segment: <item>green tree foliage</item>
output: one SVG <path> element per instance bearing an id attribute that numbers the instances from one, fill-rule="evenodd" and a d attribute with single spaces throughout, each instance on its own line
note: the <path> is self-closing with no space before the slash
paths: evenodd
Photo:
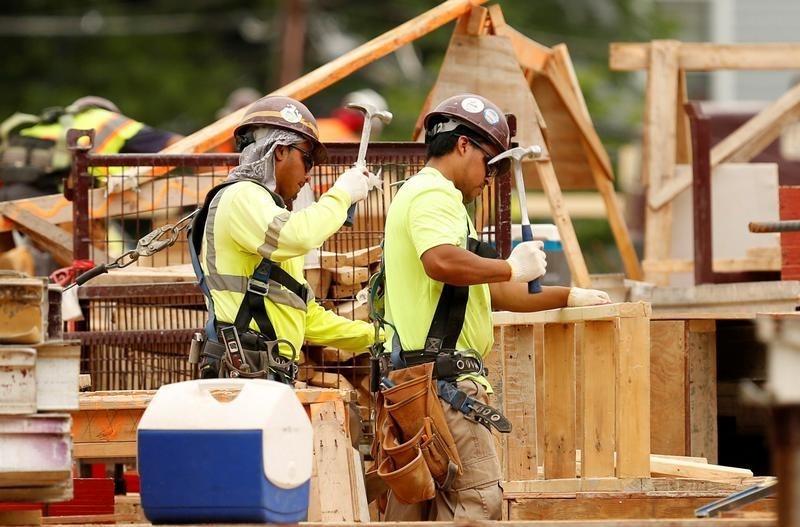
<path id="1" fill-rule="evenodd" d="M 97 94 L 115 101 L 127 114 L 153 125 L 188 134 L 214 121 L 228 94 L 239 86 L 252 86 L 265 93 L 276 88 L 283 7 L 291 0 L 196 0 L 192 2 L 173 0 L 6 0 L 0 22 L 0 47 L 5 50 L 0 77 L 0 115 L 5 116 L 17 111 L 37 112 L 46 106 L 65 105 L 84 94 Z M 675 26 L 660 14 L 651 0 L 500 0 L 507 23 L 545 46 L 565 42 L 570 49 L 587 102 L 604 139 L 626 136 L 640 115 L 624 101 L 631 91 L 628 76 L 608 72 L 608 43 L 614 41 L 643 41 L 672 34 Z M 453 28 L 452 23 L 416 41 L 414 49 L 423 67 L 422 74 L 410 79 L 403 76 L 396 59 L 390 56 L 335 84 L 307 101 L 317 115 L 325 115 L 348 91 L 370 85 L 386 96 L 397 118 L 384 134 L 387 139 L 408 139 L 425 97 L 434 82 Z M 319 48 L 331 47 L 332 37 L 321 35 L 313 20 L 329 20 L 354 44 L 362 43 L 436 6 L 431 0 L 410 0 L 383 2 L 360 0 L 303 0 L 309 19 L 304 72 L 310 71 L 330 60 Z"/>

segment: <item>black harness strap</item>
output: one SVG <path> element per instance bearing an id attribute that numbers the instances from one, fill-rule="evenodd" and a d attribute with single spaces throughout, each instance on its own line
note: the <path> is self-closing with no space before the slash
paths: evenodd
<path id="1" fill-rule="evenodd" d="M 248 331 L 251 320 L 255 320 L 261 334 L 269 340 L 277 340 L 276 331 L 267 314 L 264 299 L 268 294 L 270 279 L 305 301 L 308 293 L 308 286 L 299 282 L 271 260 L 264 257 L 251 275 L 244 298 L 240 306 L 233 324 L 241 334 Z M 215 320 L 212 297 L 199 263 L 199 257 L 209 208 L 214 196 L 227 187 L 240 181 L 224 182 L 209 191 L 200 213 L 194 218 L 190 232 L 190 252 L 193 252 L 193 265 L 196 258 L 195 270 L 202 290 L 209 303 L 210 319 L 206 327 L 207 339 L 217 341 L 216 327 L 227 323 Z M 280 206 L 284 201 L 278 195 L 264 187 Z"/>
<path id="2" fill-rule="evenodd" d="M 463 326 L 469 294 L 469 286 L 456 286 L 449 284 L 445 284 L 438 302 L 425 343 L 424 352 L 438 352 L 444 349 L 455 349 L 457 341 Z M 467 249 L 481 257 L 496 258 L 500 255 L 490 244 L 468 237 Z"/>

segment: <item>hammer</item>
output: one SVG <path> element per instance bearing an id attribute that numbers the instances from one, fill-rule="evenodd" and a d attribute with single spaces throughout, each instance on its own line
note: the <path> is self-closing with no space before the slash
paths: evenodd
<path id="1" fill-rule="evenodd" d="M 526 196 L 521 163 L 523 159 L 539 157 L 542 153 L 542 148 L 538 145 L 533 145 L 526 147 L 514 147 L 499 154 L 490 160 L 488 164 L 493 164 L 509 157 L 513 160 L 514 173 L 521 215 L 521 226 L 523 241 L 533 241 L 533 235 L 528 214 Z M 529 282 L 528 286 L 528 290 L 530 294 L 541 292 L 541 286 L 538 278 Z"/>
<path id="2" fill-rule="evenodd" d="M 389 124 L 393 117 L 391 112 L 384 110 L 378 110 L 374 105 L 366 104 L 350 103 L 345 107 L 361 111 L 364 115 L 364 120 L 359 148 L 358 155 L 355 165 L 357 168 L 366 169 L 366 151 L 370 136 L 373 118 L 377 118 L 385 124 Z M 355 204 L 352 204 L 348 210 L 346 219 L 344 223 L 345 226 L 352 226 L 353 224 L 355 209 Z"/>

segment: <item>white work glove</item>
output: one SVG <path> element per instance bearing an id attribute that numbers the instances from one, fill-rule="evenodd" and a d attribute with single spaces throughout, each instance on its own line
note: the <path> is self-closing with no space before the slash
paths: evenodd
<path id="1" fill-rule="evenodd" d="M 527 282 L 540 277 L 545 274 L 547 263 L 542 241 L 529 241 L 518 244 L 512 251 L 510 255 L 506 260 L 511 268 L 511 281 L 520 282 Z"/>
<path id="2" fill-rule="evenodd" d="M 376 187 L 381 188 L 382 183 L 380 177 L 371 173 L 365 168 L 355 166 L 342 173 L 336 181 L 333 186 L 345 190 L 351 198 L 351 205 L 366 198 L 369 191 Z"/>
<path id="3" fill-rule="evenodd" d="M 612 302 L 608 294 L 604 291 L 593 289 L 585 289 L 576 287 L 572 287 L 569 294 L 567 303 L 568 307 L 580 307 L 612 303 Z"/>

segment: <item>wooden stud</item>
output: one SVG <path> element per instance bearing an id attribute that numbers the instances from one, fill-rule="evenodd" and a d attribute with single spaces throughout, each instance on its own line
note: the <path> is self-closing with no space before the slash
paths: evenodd
<path id="1" fill-rule="evenodd" d="M 581 403 L 583 410 L 581 478 L 602 477 L 613 477 L 615 473 L 614 465 L 615 435 L 615 383 L 609 381 L 615 378 L 616 365 L 615 350 L 615 324 L 611 321 L 588 321 L 584 323 L 581 354 L 583 358 L 583 366 L 581 382 L 583 392 Z"/>
<path id="2" fill-rule="evenodd" d="M 576 443 L 575 416 L 574 324 L 545 324 L 544 333 L 544 418 L 544 479 L 575 478 L 575 447 Z"/>
<path id="3" fill-rule="evenodd" d="M 566 259 L 570 269 L 572 281 L 578 287 L 591 287 L 591 280 L 568 212 L 563 202 L 563 197 L 552 164 L 549 160 L 536 160 L 534 164 L 551 207 L 554 221 L 558 229 Z"/>
<path id="4" fill-rule="evenodd" d="M 507 479 L 512 480 L 535 478 L 537 463 L 537 431 L 536 414 L 537 406 L 535 396 L 536 391 L 534 365 L 534 340 L 533 327 L 529 325 L 508 327 L 504 329 L 503 355 L 504 359 L 504 409 L 506 417 L 511 421 L 513 428 L 513 439 L 507 442 Z"/>
<path id="5" fill-rule="evenodd" d="M 686 343 L 687 352 L 689 413 L 688 418 L 689 444 L 687 450 L 687 455 L 707 458 L 710 463 L 717 463 L 718 457 L 716 347 L 716 320 L 690 320 L 687 324 Z"/>
<path id="6" fill-rule="evenodd" d="M 620 318 L 617 322 L 618 357 L 616 381 L 617 390 L 616 405 L 616 426 L 617 452 L 616 475 L 621 478 L 630 477 L 649 477 L 650 429 L 650 350 L 649 319 L 642 317 Z"/>
<path id="7" fill-rule="evenodd" d="M 650 443 L 652 452 L 660 454 L 683 455 L 687 453 L 686 445 L 687 439 L 687 374 L 686 321 L 678 320 L 653 320 L 650 324 L 651 369 L 650 374 L 651 422 Z"/>

